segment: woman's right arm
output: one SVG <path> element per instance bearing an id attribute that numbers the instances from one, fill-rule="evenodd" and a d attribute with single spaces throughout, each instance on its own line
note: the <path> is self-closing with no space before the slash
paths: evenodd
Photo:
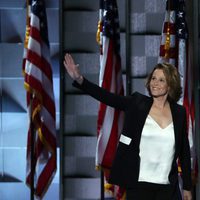
<path id="1" fill-rule="evenodd" d="M 127 106 L 129 105 L 130 99 L 130 98 L 114 94 L 115 93 L 111 93 L 95 84 L 92 83 L 86 79 L 82 76 L 79 70 L 78 65 L 76 65 L 72 57 L 68 54 L 66 54 L 64 60 L 64 65 L 66 69 L 66 70 L 72 79 L 74 80 L 73 85 L 74 86 L 82 90 L 91 96 L 105 104 L 121 110 L 126 110 Z"/>
<path id="2" fill-rule="evenodd" d="M 110 106 L 120 110 L 124 110 L 124 111 L 129 107 L 127 106 L 131 104 L 129 104 L 131 100 L 130 97 L 128 97 L 117 95 L 113 93 L 109 92 L 105 89 L 101 87 L 98 86 L 98 85 L 91 82 L 84 78 L 82 84 L 78 84 L 76 80 L 75 82 L 74 80 L 73 85 L 74 86 L 82 90 L 91 96 L 103 103 Z"/>

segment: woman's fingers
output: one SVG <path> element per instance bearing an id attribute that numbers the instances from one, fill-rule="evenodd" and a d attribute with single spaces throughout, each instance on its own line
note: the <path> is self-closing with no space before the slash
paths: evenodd
<path id="1" fill-rule="evenodd" d="M 78 65 L 75 65 L 74 61 L 71 55 L 67 53 L 66 55 L 65 53 L 65 57 L 64 62 L 67 68 L 71 68 L 71 69 L 76 67 Z"/>
<path id="2" fill-rule="evenodd" d="M 66 70 L 71 77 L 72 79 L 76 79 L 80 77 L 80 73 L 78 68 L 79 64 L 75 64 L 73 59 L 71 55 L 67 53 L 66 55 L 65 53 L 64 61 L 65 62 L 63 62 L 66 69 Z"/>
<path id="3" fill-rule="evenodd" d="M 67 53 L 65 56 L 65 60 L 64 60 L 67 66 L 70 64 L 69 59 L 69 55 Z"/>
<path id="4" fill-rule="evenodd" d="M 75 65 L 74 61 L 71 55 L 70 54 L 66 54 L 66 60 L 67 64 L 71 66 Z"/>

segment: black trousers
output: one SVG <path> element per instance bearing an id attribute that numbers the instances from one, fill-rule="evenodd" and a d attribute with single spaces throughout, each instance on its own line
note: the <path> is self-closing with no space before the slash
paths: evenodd
<path id="1" fill-rule="evenodd" d="M 177 186 L 176 186 L 160 184 L 149 183 L 145 182 L 139 182 L 137 186 L 134 188 L 127 188 L 127 200 L 180 200 L 182 199 L 181 196 L 178 184 Z"/>

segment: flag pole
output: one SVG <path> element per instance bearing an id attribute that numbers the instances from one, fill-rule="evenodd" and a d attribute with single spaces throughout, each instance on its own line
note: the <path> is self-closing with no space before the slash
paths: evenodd
<path id="1" fill-rule="evenodd" d="M 31 183 L 30 188 L 31 190 L 30 195 L 30 199 L 33 200 L 34 200 L 34 176 L 35 172 L 34 161 L 34 148 L 35 132 L 34 127 L 32 119 L 32 96 L 31 94 L 30 107 L 30 123 L 31 139 L 31 178 L 30 185 Z"/>
<path id="2" fill-rule="evenodd" d="M 34 200 L 34 173 L 35 175 L 34 168 L 34 141 L 35 139 L 34 130 L 35 132 L 34 127 L 32 119 L 32 103 L 33 97 L 34 96 L 30 95 L 30 99 L 29 112 L 30 128 L 31 135 L 30 138 L 31 142 L 30 143 L 31 147 L 30 148 L 31 165 L 30 180 L 30 200 Z M 30 31 L 29 28 L 31 27 L 27 27 L 29 23 L 29 19 L 30 5 L 30 0 L 26 0 L 26 30 L 25 43 L 26 49 L 28 45 L 29 31 Z"/>
<path id="3" fill-rule="evenodd" d="M 101 171 L 101 200 L 104 200 L 104 172 L 102 168 Z"/>
<path id="4" fill-rule="evenodd" d="M 126 0 L 126 14 L 127 12 L 126 17 L 126 39 L 125 37 L 126 43 L 126 67 L 127 65 L 126 70 L 126 93 L 127 95 L 131 94 L 132 90 L 131 77 L 131 68 L 130 57 L 131 57 L 130 53 L 131 55 L 130 48 L 131 50 L 130 43 L 131 45 L 130 40 L 130 0 Z"/>

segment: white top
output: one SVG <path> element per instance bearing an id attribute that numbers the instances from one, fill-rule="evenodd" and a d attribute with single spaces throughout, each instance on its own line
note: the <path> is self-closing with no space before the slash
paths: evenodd
<path id="1" fill-rule="evenodd" d="M 166 127 L 165 128 L 161 128 L 157 122 L 149 115 L 148 115 L 143 128 L 140 144 L 140 164 L 139 181 L 143 181 L 148 182 L 162 184 L 169 184 L 168 176 L 171 169 L 172 162 L 174 157 L 175 149 L 174 127 L 172 122 Z"/>

